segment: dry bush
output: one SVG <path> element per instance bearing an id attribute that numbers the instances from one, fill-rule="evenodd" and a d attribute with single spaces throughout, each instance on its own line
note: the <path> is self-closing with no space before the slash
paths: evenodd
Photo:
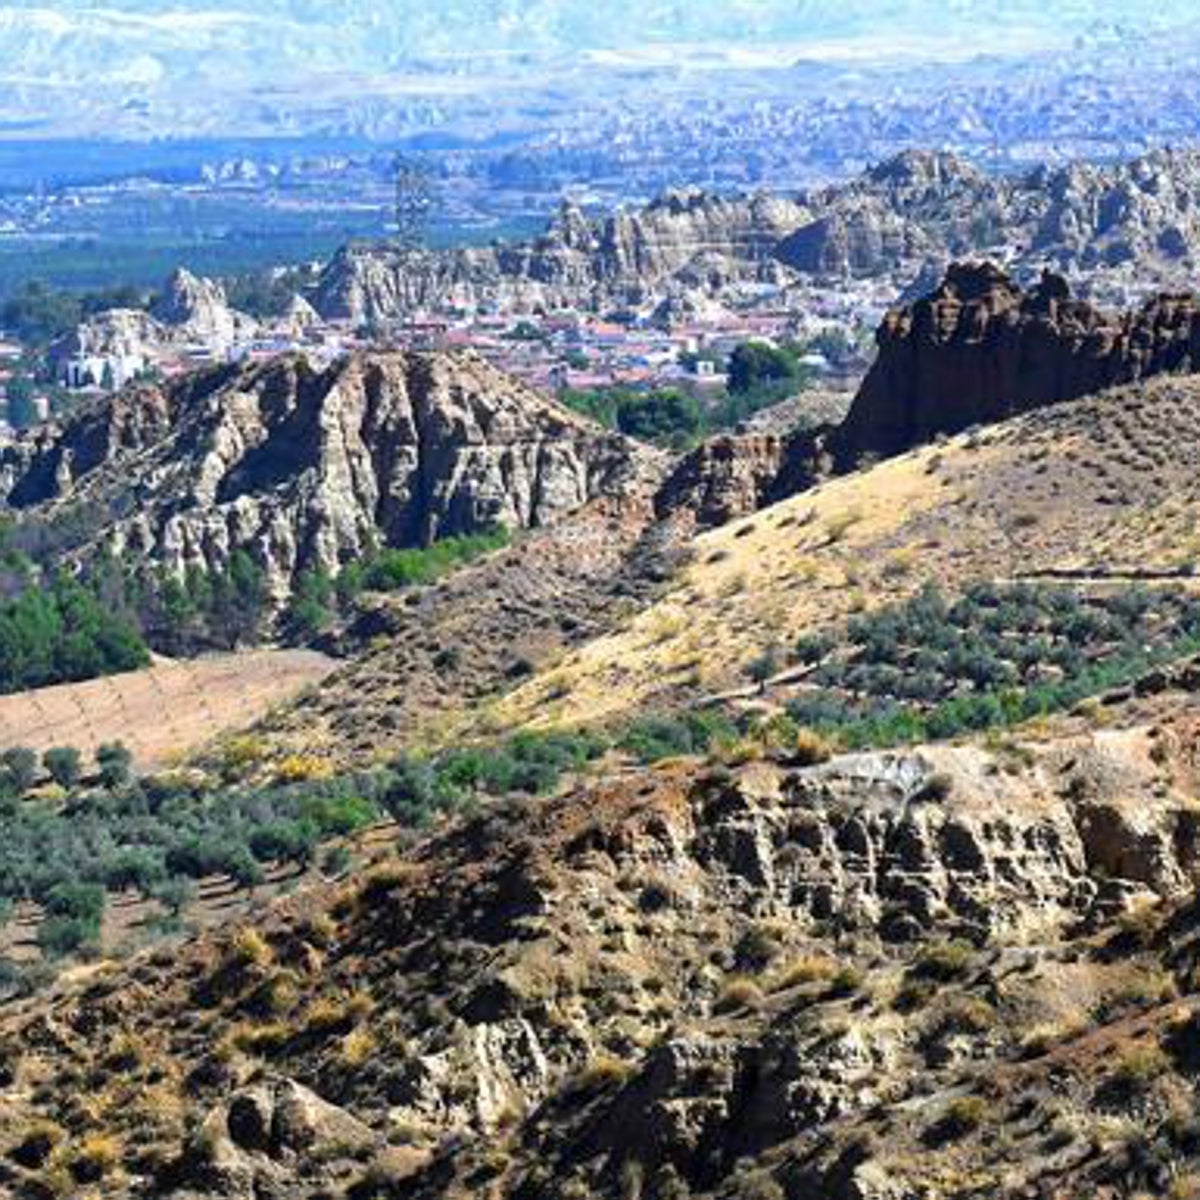
<path id="1" fill-rule="evenodd" d="M 228 1045 L 244 1053 L 268 1057 L 277 1053 L 290 1041 L 293 1035 L 293 1029 L 286 1023 L 277 1021 L 262 1023 L 244 1023 L 235 1027 L 228 1036 Z"/>
<path id="2" fill-rule="evenodd" d="M 625 1061 L 609 1054 L 598 1054 L 569 1082 L 569 1091 L 575 1094 L 590 1094 L 623 1086 L 632 1074 L 632 1066 Z"/>
<path id="3" fill-rule="evenodd" d="M 1022 1056 L 1028 1058 L 1040 1057 L 1050 1052 L 1058 1046 L 1075 1039 L 1083 1034 L 1089 1027 L 1087 1022 L 1080 1016 L 1055 1023 L 1046 1023 L 1035 1026 L 1027 1032 L 1021 1041 Z"/>
<path id="4" fill-rule="evenodd" d="M 824 955 L 812 954 L 796 958 L 779 969 L 771 980 L 770 991 L 782 991 L 807 984 L 830 981 L 837 973 L 839 968 L 836 961 Z"/>
<path id="5" fill-rule="evenodd" d="M 943 1005 L 933 1016 L 930 1023 L 930 1035 L 936 1037 L 942 1037 L 954 1034 L 983 1034 L 996 1025 L 996 1013 L 993 1007 L 984 1000 L 977 997 L 957 997 Z"/>
<path id="6" fill-rule="evenodd" d="M 1109 1079 L 1110 1086 L 1123 1098 L 1131 1099 L 1148 1091 L 1158 1079 L 1171 1070 L 1171 1058 L 1155 1043 L 1131 1046 L 1122 1052 Z"/>
<path id="7" fill-rule="evenodd" d="M 8 1157 L 19 1165 L 31 1170 L 40 1168 L 45 1165 L 56 1148 L 64 1142 L 65 1132 L 58 1124 L 48 1120 L 39 1119 L 30 1122 L 16 1132 L 16 1136 L 8 1152 Z"/>
<path id="8" fill-rule="evenodd" d="M 268 942 L 257 930 L 247 927 L 238 931 L 230 942 L 228 963 L 232 965 L 242 967 L 256 966 L 265 967 L 273 961 L 273 952 Z"/>
<path id="9" fill-rule="evenodd" d="M 68 1167 L 75 1180 L 81 1183 L 96 1183 L 116 1169 L 122 1161 L 123 1147 L 120 1139 L 108 1134 L 94 1133 L 87 1136 L 79 1147 L 69 1156 Z"/>
<path id="10" fill-rule="evenodd" d="M 731 977 L 725 981 L 713 1005 L 714 1013 L 729 1013 L 753 1010 L 761 1006 L 764 998 L 762 990 L 758 983 L 743 975 Z"/>
<path id="11" fill-rule="evenodd" d="M 937 1140 L 954 1140 L 967 1136 L 982 1126 L 988 1114 L 988 1104 L 981 1096 L 964 1096 L 951 1100 L 933 1131 Z"/>
<path id="12" fill-rule="evenodd" d="M 373 1034 L 367 1029 L 360 1027 L 353 1030 L 343 1038 L 341 1045 L 341 1058 L 348 1066 L 355 1067 L 363 1065 L 374 1053 L 377 1048 L 377 1041 Z"/>
<path id="13" fill-rule="evenodd" d="M 326 779 L 334 775 L 335 765 L 328 759 L 314 755 L 294 754 L 286 757 L 276 765 L 273 774 L 276 781 L 280 783 L 295 783 Z"/>
<path id="14" fill-rule="evenodd" d="M 965 974 L 974 957 L 974 948 L 968 943 L 957 941 L 933 943 L 920 952 L 911 970 L 914 976 L 943 983 L 953 981 Z"/>
<path id="15" fill-rule="evenodd" d="M 328 1033 L 352 1027 L 366 1019 L 373 1011 L 375 1004 L 366 992 L 356 991 L 345 995 L 334 997 L 321 997 L 314 1001 L 307 1010 L 305 1018 L 305 1029 L 312 1033 Z"/>
<path id="16" fill-rule="evenodd" d="M 801 728 L 796 732 L 793 750 L 794 760 L 801 766 L 814 766 L 828 761 L 833 755 L 833 746 L 829 739 L 807 728 Z"/>
<path id="17" fill-rule="evenodd" d="M 836 544 L 843 541 L 848 531 L 862 520 L 862 513 L 857 510 L 849 510 L 831 517 L 825 524 L 825 533 L 829 544 Z"/>
<path id="18" fill-rule="evenodd" d="M 337 925 L 333 918 L 327 913 L 318 913 L 309 919 L 303 927 L 302 934 L 309 943 L 323 949 L 328 947 L 336 940 L 337 930 Z"/>

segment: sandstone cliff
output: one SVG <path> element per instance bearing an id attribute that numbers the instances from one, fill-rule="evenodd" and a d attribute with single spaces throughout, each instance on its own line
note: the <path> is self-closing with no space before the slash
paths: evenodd
<path id="1" fill-rule="evenodd" d="M 864 459 L 888 457 L 939 437 L 1161 375 L 1200 371 L 1200 303 L 1192 294 L 1161 294 L 1131 312 L 1109 312 L 1073 297 L 1064 278 L 1048 273 L 1027 291 L 994 264 L 954 263 L 933 293 L 888 313 L 877 332 L 878 356 L 841 422 L 771 437 L 753 433 L 723 435 L 698 448 L 676 465 L 657 496 L 659 515 L 691 510 L 702 525 L 717 525 L 800 491 L 825 474 L 854 470 Z"/>
<path id="2" fill-rule="evenodd" d="M 314 303 L 325 318 L 371 321 L 393 318 L 415 308 L 493 303 L 524 307 L 646 305 L 674 296 L 724 295 L 764 282 L 781 283 L 785 277 L 772 251 L 781 238 L 804 218 L 804 210 L 789 200 L 772 198 L 724 199 L 691 190 L 666 195 L 642 210 L 590 221 L 576 208 L 567 204 L 542 237 L 532 242 L 410 257 L 386 248 L 347 247 L 332 260 L 324 274 Z"/>
<path id="3" fill-rule="evenodd" d="M 517 529 L 544 525 L 601 495 L 616 495 L 658 460 L 653 453 L 598 428 L 514 382 L 471 353 L 358 354 L 320 371 L 299 355 L 199 374 L 163 388 L 135 387 L 63 424 L 39 428 L 0 450 L 0 499 L 27 519 L 48 521 L 68 510 L 93 514 L 84 547 L 155 561 L 171 570 L 222 563 L 235 548 L 246 548 L 267 570 L 274 594 L 283 595 L 295 571 L 309 566 L 335 570 L 373 544 L 412 545 L 498 523 Z"/>

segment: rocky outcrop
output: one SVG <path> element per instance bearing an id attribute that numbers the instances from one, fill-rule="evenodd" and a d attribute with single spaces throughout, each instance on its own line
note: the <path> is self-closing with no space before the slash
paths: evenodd
<path id="1" fill-rule="evenodd" d="M 656 513 L 661 520 L 674 515 L 684 515 L 700 527 L 715 527 L 756 510 L 768 502 L 779 478 L 788 445 L 787 437 L 769 434 L 722 434 L 708 440 L 681 460 L 664 482 L 655 497 Z"/>
<path id="2" fill-rule="evenodd" d="M 677 462 L 655 495 L 655 514 L 661 519 L 676 518 L 700 528 L 716 527 L 784 498 L 807 484 L 811 468 L 811 430 L 826 429 L 844 419 L 851 405 L 850 393 L 805 392 L 755 415 L 730 433 L 721 433 L 705 441 Z"/>
<path id="3" fill-rule="evenodd" d="M 1048 272 L 1028 291 L 992 262 L 953 263 L 932 293 L 887 314 L 877 333 L 878 356 L 840 423 L 798 424 L 788 433 L 741 432 L 713 438 L 679 461 L 655 498 L 659 516 L 690 511 L 700 525 L 718 525 L 802 490 L 824 475 L 854 470 L 865 460 L 891 456 L 935 438 L 1162 375 L 1200 370 L 1200 301 L 1192 294 L 1161 294 L 1132 312 L 1109 312 L 1073 296 L 1065 278 Z"/>
<path id="4" fill-rule="evenodd" d="M 57 341 L 51 350 L 51 358 L 60 365 L 71 360 L 95 356 L 119 359 L 144 359 L 163 345 L 166 339 L 166 332 L 160 323 L 147 312 L 137 309 L 111 309 L 97 315 L 82 323 L 73 331 Z"/>
<path id="5" fill-rule="evenodd" d="M 74 1094 L 42 1083 L 73 1071 L 129 1101 L 83 1112 L 90 1146 L 125 1148 L 124 1172 L 106 1168 L 112 1196 L 253 1197 L 403 1196 L 421 1200 L 480 1191 L 511 1199 L 549 1195 L 927 1197 L 961 1196 L 965 1171 L 979 1172 L 989 1196 L 1029 1196 L 1069 1143 L 1081 1163 L 1120 1164 L 1086 1126 L 1049 1136 L 1065 1094 L 1082 1098 L 1073 1112 L 1103 1130 L 1145 1044 L 1163 1047 L 1153 1064 L 1175 1103 L 1158 1105 L 1144 1071 L 1133 1078 L 1141 1131 L 1178 1130 L 1178 1098 L 1194 1073 L 1196 888 L 1200 875 L 1197 710 L 1179 695 L 1147 725 L 1123 719 L 1096 731 L 852 754 L 805 766 L 784 746 L 736 763 L 664 762 L 651 770 L 620 766 L 554 797 L 497 804 L 336 885 L 307 887 L 254 911 L 254 931 L 211 929 L 182 944 L 66 978 L 53 992 L 0 1012 L 0 1093 L 8 1120 L 0 1135 L 0 1170 L 16 1194 L 30 1191 L 61 1138 L 79 1179 L 107 1160 L 66 1143 Z"/>
<path id="6" fill-rule="evenodd" d="M 900 154 L 848 182 L 787 198 L 762 195 L 722 198 L 691 190 L 668 194 L 641 210 L 592 219 L 568 204 L 541 237 L 526 243 L 441 253 L 407 254 L 384 247 L 347 247 L 331 261 L 321 281 L 315 305 L 324 317 L 367 322 L 395 319 L 416 309 L 481 304 L 518 308 L 573 306 L 595 309 L 632 306 L 667 322 L 718 304 L 752 303 L 764 291 L 855 279 L 883 280 L 901 292 L 916 279 L 968 254 L 996 253 L 1022 283 L 1033 282 L 1047 267 L 1069 276 L 1080 291 L 1103 300 L 1180 286 L 1194 274 L 1200 239 L 1200 153 L 1158 151 L 1126 164 L 1099 167 L 1080 165 L 1010 177 L 989 176 L 950 154 L 912 150 Z"/>
<path id="7" fill-rule="evenodd" d="M 83 548 L 157 562 L 171 571 L 221 564 L 236 548 L 246 549 L 267 571 L 275 595 L 283 595 L 297 570 L 320 567 L 332 571 L 375 544 L 409 546 L 498 524 L 518 529 L 544 525 L 602 495 L 616 496 L 657 465 L 658 455 L 595 426 L 516 383 L 471 353 L 358 354 L 320 371 L 299 355 L 284 356 L 260 365 L 218 369 L 169 386 L 133 388 L 62 425 L 39 428 L 0 450 L 0 494 L 5 505 L 34 520 L 69 507 L 98 514 Z"/>
<path id="8" fill-rule="evenodd" d="M 181 268 L 172 273 L 151 309 L 110 309 L 89 317 L 69 333 L 57 340 L 49 351 L 50 360 L 60 372 L 78 360 L 104 360 L 114 363 L 153 364 L 163 353 L 180 351 L 188 347 L 202 347 L 211 354 L 222 354 L 236 344 L 251 340 L 258 331 L 257 321 L 231 307 L 220 283 L 196 276 Z"/>
<path id="9" fill-rule="evenodd" d="M 319 1165 L 321 1173 L 333 1179 L 379 1143 L 378 1137 L 360 1121 L 291 1079 L 270 1079 L 240 1090 L 208 1115 L 190 1141 L 179 1163 L 174 1166 L 165 1193 L 183 1200 L 189 1196 L 217 1194 L 250 1200 L 265 1194 L 283 1194 L 299 1156 Z"/>
<path id="10" fill-rule="evenodd" d="M 224 288 L 213 280 L 198 277 L 180 267 L 171 275 L 151 311 L 152 316 L 167 329 L 174 340 L 195 342 L 210 347 L 226 345 L 252 337 L 258 324 L 251 318 L 235 310 L 229 305 Z"/>
<path id="11" fill-rule="evenodd" d="M 1072 297 L 1065 279 L 1048 273 L 1032 290 L 1022 290 L 1007 274 L 989 263 L 954 264 L 934 294 L 889 314 L 878 331 L 878 356 L 843 423 L 827 440 L 836 463 L 848 468 L 864 453 L 888 455 L 944 434 L 1168 372 L 1200 369 L 1200 306 L 1193 295 L 1161 295 L 1132 313 L 1111 314 Z"/>
<path id="12" fill-rule="evenodd" d="M 576 207 L 566 204 L 542 237 L 531 242 L 435 254 L 408 254 L 384 247 L 346 247 L 333 259 L 323 275 L 314 304 L 325 318 L 370 322 L 397 317 L 413 309 L 497 303 L 508 307 L 653 305 L 675 296 L 724 295 L 765 282 L 784 282 L 772 249 L 805 215 L 793 201 L 771 198 L 725 199 L 690 190 L 668 194 L 642 210 L 590 221 Z"/>

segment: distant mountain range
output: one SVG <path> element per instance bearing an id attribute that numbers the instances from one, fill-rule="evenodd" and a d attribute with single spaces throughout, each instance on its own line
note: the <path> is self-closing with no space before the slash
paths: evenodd
<path id="1" fill-rule="evenodd" d="M 195 131 L 203 101 L 223 115 L 225 130 L 287 126 L 291 115 L 317 97 L 333 103 L 348 96 L 398 103 L 411 96 L 454 95 L 465 87 L 463 76 L 511 79 L 555 62 L 557 71 L 574 67 L 705 69 L 783 67 L 798 61 L 901 62 L 1062 48 L 1076 40 L 1124 40 L 1196 21 L 1194 4 L 1167 0 L 1130 22 L 1128 5 L 1101 0 L 1045 5 L 1021 0 L 981 14 L 979 5 L 918 0 L 785 3 L 780 0 L 732 0 L 711 4 L 615 0 L 600 6 L 579 0 L 452 0 L 433 6 L 406 0 L 384 5 L 355 0 L 334 6 L 302 0 L 204 0 L 203 5 L 181 5 L 173 0 L 112 0 L 103 7 L 81 7 L 66 0 L 21 0 L 0 8 L 0 131 L 52 127 L 58 132 L 91 132 L 96 112 L 116 113 L 125 126 L 144 134 Z"/>

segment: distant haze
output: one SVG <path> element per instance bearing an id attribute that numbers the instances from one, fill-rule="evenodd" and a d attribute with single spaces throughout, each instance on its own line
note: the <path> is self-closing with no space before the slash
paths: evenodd
<path id="1" fill-rule="evenodd" d="M 1068 46 L 1076 39 L 1123 39 L 1200 21 L 1194 0 L 1160 0 L 1151 6 L 1106 0 L 1015 0 L 986 4 L 971 0 L 538 0 L 338 0 L 104 0 L 94 7 L 71 0 L 16 0 L 0 6 L 0 130 L 54 124 L 61 133 L 64 114 L 78 110 L 81 131 L 88 131 L 85 115 L 108 111 L 145 124 L 145 132 L 163 132 L 207 101 L 228 111 L 231 101 L 261 109 L 252 119 L 287 125 L 290 97 L 311 98 L 314 83 L 336 95 L 339 82 L 357 78 L 356 96 L 431 95 L 469 77 L 508 75 L 528 68 L 531 57 L 602 66 L 687 65 L 697 68 L 784 66 L 798 59 L 858 62 L 950 59 L 992 52 L 1022 52 Z"/>

